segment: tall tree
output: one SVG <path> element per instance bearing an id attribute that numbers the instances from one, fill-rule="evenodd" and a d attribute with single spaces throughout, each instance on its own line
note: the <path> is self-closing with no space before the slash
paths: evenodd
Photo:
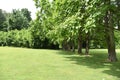
<path id="1" fill-rule="evenodd" d="M 18 8 L 18 10 L 14 9 L 13 10 L 10 17 L 8 21 L 10 26 L 9 25 L 9 30 L 14 30 L 15 29 L 20 30 L 24 28 L 28 28 L 29 27 L 29 23 L 31 19 L 30 12 L 26 9 L 19 10 Z"/>
<path id="2" fill-rule="evenodd" d="M 0 9 L 0 30 L 3 30 L 4 26 L 4 23 L 6 19 L 2 9 Z"/>
<path id="3" fill-rule="evenodd" d="M 109 7 L 106 9 L 105 17 L 104 21 L 105 19 L 105 28 L 106 38 L 108 49 L 108 56 L 109 54 L 108 59 L 111 61 L 117 61 L 116 53 L 115 49 L 115 45 L 114 34 L 114 26 L 113 17 L 113 13 L 111 7 L 108 6 L 111 6 L 111 0 L 108 0 L 103 3 L 107 6 Z"/>

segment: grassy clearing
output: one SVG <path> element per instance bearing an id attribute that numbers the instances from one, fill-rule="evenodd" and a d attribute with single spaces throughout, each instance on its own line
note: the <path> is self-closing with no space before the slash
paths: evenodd
<path id="1" fill-rule="evenodd" d="M 0 80 L 120 80 L 120 61 L 117 62 L 113 63 L 105 63 L 104 60 L 106 59 L 107 55 L 107 54 L 106 50 L 102 49 L 94 49 L 90 51 L 91 55 L 88 57 L 84 56 L 80 56 L 73 53 L 61 51 L 59 50 L 49 50 L 39 49 L 41 50 L 36 49 L 32 49 L 14 48 L 4 47 L 0 47 Z M 117 50 L 119 58 L 119 61 L 120 59 L 120 50 Z"/>

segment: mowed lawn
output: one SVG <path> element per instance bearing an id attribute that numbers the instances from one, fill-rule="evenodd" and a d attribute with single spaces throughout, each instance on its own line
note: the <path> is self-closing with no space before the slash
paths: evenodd
<path id="1" fill-rule="evenodd" d="M 72 53 L 59 50 L 52 50 L 38 49 L 34 49 L 16 48 L 4 47 L 0 47 L 0 80 L 120 80 L 120 61 L 113 63 L 104 62 L 107 57 L 107 50 L 103 49 L 94 49 L 90 50 L 90 56 L 86 56 L 82 55 L 82 56 L 75 54 L 77 53 Z M 120 59 L 120 50 L 117 50 L 119 61 Z"/>

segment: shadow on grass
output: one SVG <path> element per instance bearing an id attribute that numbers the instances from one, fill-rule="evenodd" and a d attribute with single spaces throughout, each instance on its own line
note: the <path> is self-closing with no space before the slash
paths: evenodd
<path id="1" fill-rule="evenodd" d="M 120 78 L 120 61 L 116 62 L 105 62 L 105 61 L 107 58 L 107 53 L 106 52 L 98 51 L 93 52 L 95 51 L 91 51 L 91 55 L 89 56 L 82 55 L 78 56 L 78 55 L 71 52 L 60 51 L 58 54 L 62 55 L 70 61 L 74 61 L 75 63 L 74 64 L 85 66 L 90 67 L 88 68 L 98 69 L 102 69 L 103 67 L 103 73 L 110 74 L 108 75 L 117 76 L 115 77 Z M 107 70 L 104 70 L 104 68 L 107 68 Z M 119 59 L 120 57 L 120 56 L 118 57 Z"/>

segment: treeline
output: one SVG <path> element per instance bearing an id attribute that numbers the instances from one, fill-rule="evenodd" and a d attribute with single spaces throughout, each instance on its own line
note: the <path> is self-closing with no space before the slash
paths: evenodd
<path id="1" fill-rule="evenodd" d="M 41 30 L 42 34 L 50 39 L 52 42 L 60 44 L 58 45 L 65 50 L 72 51 L 76 48 L 78 49 L 78 53 L 83 55 L 82 48 L 85 48 L 85 54 L 88 55 L 89 55 L 89 50 L 91 47 L 94 48 L 107 48 L 108 50 L 108 60 L 111 61 L 117 61 L 116 53 L 115 49 L 117 44 L 116 43 L 115 45 L 117 38 L 119 43 L 118 35 L 120 28 L 120 0 L 51 0 L 53 1 L 45 0 L 34 0 L 36 6 L 39 10 L 37 13 L 36 26 L 38 25 Z"/>
<path id="2" fill-rule="evenodd" d="M 9 13 L 1 9 L 0 10 L 0 46 L 14 46 L 18 47 L 16 46 L 21 47 L 30 47 L 31 44 L 29 44 L 30 42 L 31 37 L 30 39 L 30 37 L 31 35 L 28 30 L 30 26 L 30 21 L 32 20 L 31 16 L 31 12 L 29 11 L 27 10 L 29 9 L 24 8 L 20 10 L 18 9 L 13 9 L 11 13 Z"/>
<path id="3" fill-rule="evenodd" d="M 24 29 L 20 30 L 13 30 L 6 32 L 0 31 L 0 46 L 6 46 L 21 47 L 33 48 L 37 48 L 41 49 L 39 48 L 50 49 L 58 49 L 59 48 L 58 45 L 55 45 L 48 40 L 47 38 L 43 40 L 41 40 L 39 36 L 36 36 L 36 37 L 32 35 L 31 30 L 29 29 Z"/>
<path id="4" fill-rule="evenodd" d="M 78 28 L 76 22 L 75 18 L 76 18 L 75 16 L 69 17 L 65 20 L 64 24 L 61 20 L 62 16 L 64 17 L 65 14 L 61 14 L 61 18 L 59 19 L 57 19 L 56 23 L 51 21 L 54 19 L 50 18 L 49 14 L 46 15 L 46 13 L 42 14 L 42 13 L 38 11 L 36 20 L 32 20 L 31 16 L 31 12 L 28 9 L 24 8 L 20 10 L 18 9 L 12 9 L 14 10 L 10 13 L 7 12 L 1 9 L 0 10 L 0 46 L 10 46 L 19 47 L 38 48 L 44 48 L 57 49 L 61 48 L 64 50 L 71 51 L 75 51 L 78 47 L 79 42 L 77 41 L 79 40 L 78 36 L 80 36 L 78 33 L 79 26 Z M 107 48 L 107 46 L 104 35 L 103 31 L 104 29 L 98 27 L 97 30 L 95 27 L 92 33 L 90 33 L 88 41 L 90 38 L 89 47 L 90 48 Z M 120 32 L 116 30 L 115 32 L 115 36 L 116 48 L 120 48 L 120 38 L 119 34 Z M 86 48 L 86 42 L 87 38 L 86 33 L 83 33 L 85 31 L 82 31 L 82 39 L 80 42 L 82 43 L 81 47 L 84 48 Z M 62 24 L 59 25 L 57 21 L 61 22 Z M 49 8 L 47 8 L 46 12 L 49 11 L 50 6 Z M 44 17 L 46 16 L 44 15 L 48 16 L 47 19 Z M 40 6 L 44 6 L 46 5 L 42 5 Z M 56 3 L 55 6 L 57 6 Z M 52 27 L 55 26 L 57 27 Z M 53 4 L 52 2 L 51 4 Z M 61 10 L 60 12 L 62 12 Z M 43 10 L 44 12 L 44 9 Z M 80 52 L 81 54 L 81 51 Z"/>
<path id="5" fill-rule="evenodd" d="M 17 30 L 26 29 L 30 26 L 29 24 L 32 19 L 31 20 L 31 15 L 30 11 L 27 10 L 29 9 L 24 8 L 20 10 L 18 9 L 19 10 L 13 9 L 11 13 L 9 13 L 1 9 L 0 10 L 0 30 L 3 31 L 7 31 L 5 32 L 9 31 L 17 29 Z"/>
<path id="6" fill-rule="evenodd" d="M 31 13 L 28 9 L 24 8 L 20 10 L 19 9 L 15 10 L 17 9 L 12 9 L 14 10 L 10 13 L 7 12 L 1 9 L 0 10 L 0 46 L 8 46 L 21 47 L 36 48 L 44 48 L 57 49 L 60 47 L 57 45 L 55 45 L 51 42 L 50 41 L 48 38 L 44 37 L 44 39 L 41 39 L 41 36 L 39 35 L 38 34 L 40 30 L 34 26 L 34 23 L 36 22 L 32 21 L 31 14 Z M 41 35 L 43 35 L 42 32 Z"/>

